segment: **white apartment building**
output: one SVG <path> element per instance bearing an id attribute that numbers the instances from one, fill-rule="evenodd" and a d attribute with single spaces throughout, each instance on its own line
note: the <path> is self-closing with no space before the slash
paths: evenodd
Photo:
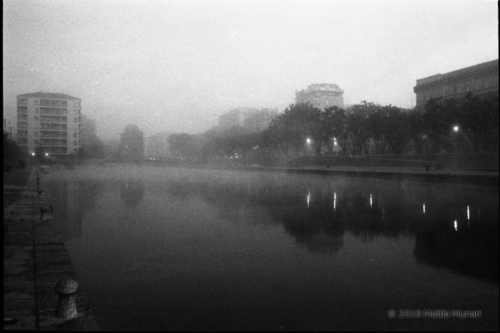
<path id="1" fill-rule="evenodd" d="M 76 154 L 79 150 L 81 146 L 81 99 L 64 94 L 56 93 L 35 92 L 17 96 L 17 140 L 19 145 L 27 150 L 28 153 L 34 155 L 38 146 L 45 155 L 58 156 Z"/>

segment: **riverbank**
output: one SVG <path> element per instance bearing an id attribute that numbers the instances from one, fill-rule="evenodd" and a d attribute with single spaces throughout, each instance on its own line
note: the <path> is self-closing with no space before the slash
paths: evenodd
<path id="1" fill-rule="evenodd" d="M 58 301 L 58 295 L 54 292 L 54 288 L 61 279 L 70 278 L 78 281 L 74 268 L 70 260 L 66 249 L 53 221 L 50 211 L 41 214 L 41 209 L 47 209 L 50 205 L 44 194 L 36 192 L 36 169 L 11 172 L 3 175 L 4 187 L 4 330 L 20 330 L 49 331 L 58 330 L 81 331 L 98 331 L 99 329 L 93 314 L 81 290 L 76 292 L 77 317 L 68 321 L 56 318 L 55 313 Z"/>
<path id="2" fill-rule="evenodd" d="M 346 166 L 325 166 L 275 167 L 232 165 L 217 165 L 213 164 L 208 167 L 192 165 L 186 167 L 206 169 L 231 170 L 264 171 L 306 174 L 331 175 L 360 177 L 369 177 L 399 179 L 405 179 L 421 181 L 463 183 L 471 183 L 495 186 L 499 186 L 499 170 L 470 170 L 448 169 L 441 170 L 431 169 L 427 170 L 422 167 L 400 167 Z"/>
<path id="3" fill-rule="evenodd" d="M 330 175 L 357 176 L 376 177 L 419 180 L 437 182 L 471 182 L 477 184 L 482 184 L 495 186 L 499 186 L 499 171 L 467 170 L 431 170 L 427 171 L 422 168 L 408 168 L 386 167 L 338 167 L 305 167 L 295 168 L 291 167 L 283 168 L 273 168 L 277 170 L 293 173 L 323 174 Z"/>
<path id="4" fill-rule="evenodd" d="M 174 164 L 161 161 L 147 161 L 137 162 L 116 161 L 108 162 L 96 163 L 92 165 L 107 166 L 129 164 L 142 165 L 160 167 L 186 168 L 201 169 L 230 170 L 264 171 L 293 173 L 350 176 L 360 176 L 399 179 L 405 179 L 421 181 L 463 183 L 469 183 L 495 186 L 499 186 L 499 170 L 465 169 L 455 169 L 451 168 L 443 169 L 404 166 L 405 167 L 391 166 L 336 166 L 325 164 L 317 166 L 280 166 L 276 167 L 256 165 L 247 165 L 236 163 L 229 164 L 225 163 L 212 163 L 208 164 L 182 163 Z"/>

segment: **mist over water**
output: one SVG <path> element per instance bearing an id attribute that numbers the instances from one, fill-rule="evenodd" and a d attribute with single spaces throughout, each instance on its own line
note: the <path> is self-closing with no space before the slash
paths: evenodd
<path id="1" fill-rule="evenodd" d="M 354 177 L 292 175 L 278 172 L 167 168 L 118 164 L 114 166 L 88 167 L 70 171 L 54 171 L 43 178 L 54 207 L 54 218 L 61 231 L 85 293 L 103 330 L 209 330 L 428 329 L 492 329 L 498 326 L 498 187 Z M 389 319 L 387 313 L 388 309 L 480 309 L 484 312 L 481 321 L 451 319 L 447 321 Z"/>

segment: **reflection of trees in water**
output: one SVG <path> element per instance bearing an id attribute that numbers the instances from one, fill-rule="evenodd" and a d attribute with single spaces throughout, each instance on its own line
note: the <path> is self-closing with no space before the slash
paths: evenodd
<path id="1" fill-rule="evenodd" d="M 128 179 L 128 180 L 120 182 L 120 196 L 123 200 L 125 207 L 135 208 L 139 205 L 143 198 L 144 192 L 144 184 L 142 180 L 136 179 Z"/>
<path id="2" fill-rule="evenodd" d="M 298 208 L 294 208 L 286 210 L 275 210 L 271 209 L 271 215 L 278 220 L 284 225 L 286 231 L 296 239 L 297 243 L 303 245 L 309 250 L 316 253 L 337 253 L 343 245 L 343 238 L 345 231 L 345 227 L 342 219 L 339 214 L 333 212 L 333 209 L 322 209 L 318 207 L 311 207 L 308 209 Z"/>
<path id="3" fill-rule="evenodd" d="M 465 274 L 477 277 L 498 285 L 499 273 L 499 267 L 498 263 L 499 253 L 499 241 L 498 236 L 499 232 L 498 223 L 486 223 L 489 221 L 476 219 L 472 223 L 469 221 L 457 221 L 457 226 L 448 219 L 429 220 L 425 227 L 416 233 L 416 245 L 414 251 L 417 261 L 436 267 L 455 270 Z"/>
<path id="4" fill-rule="evenodd" d="M 454 269 L 463 273 L 492 280 L 498 278 L 498 224 L 493 223 L 498 219 L 498 212 L 492 208 L 491 190 L 481 191 L 475 187 L 467 185 L 442 185 L 405 182 L 395 182 L 386 186 L 385 182 L 379 182 L 377 186 L 368 187 L 362 182 L 349 184 L 345 186 L 315 186 L 306 182 L 285 182 L 259 181 L 241 185 L 201 182 L 195 184 L 175 183 L 169 188 L 174 195 L 200 196 L 219 209 L 220 217 L 230 221 L 240 221 L 243 215 L 254 223 L 262 223 L 255 212 L 265 210 L 267 214 L 284 226 L 285 231 L 293 237 L 297 243 L 315 253 L 337 253 L 343 245 L 343 236 L 347 231 L 364 241 L 370 241 L 380 236 L 392 238 L 415 235 L 417 240 L 415 254 L 418 260 L 427 264 Z M 465 217 L 464 208 L 473 201 L 477 204 L 487 202 L 481 215 L 477 214 L 470 217 L 470 227 L 458 231 L 453 228 L 453 221 L 459 216 Z"/>

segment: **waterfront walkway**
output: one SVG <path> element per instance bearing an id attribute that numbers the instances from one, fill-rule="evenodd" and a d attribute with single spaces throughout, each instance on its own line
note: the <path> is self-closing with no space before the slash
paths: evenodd
<path id="1" fill-rule="evenodd" d="M 93 314 L 81 290 L 76 293 L 76 301 L 78 312 L 78 317 L 68 321 L 56 318 L 55 313 L 58 301 L 58 295 L 54 293 L 54 288 L 58 281 L 64 278 L 71 278 L 78 281 L 74 268 L 70 260 L 66 249 L 53 221 L 50 211 L 41 215 L 41 208 L 47 210 L 50 206 L 43 192 L 37 193 L 36 172 L 33 168 L 31 171 L 4 173 L 3 177 L 4 187 L 4 330 L 67 331 L 95 331 L 99 330 Z"/>

